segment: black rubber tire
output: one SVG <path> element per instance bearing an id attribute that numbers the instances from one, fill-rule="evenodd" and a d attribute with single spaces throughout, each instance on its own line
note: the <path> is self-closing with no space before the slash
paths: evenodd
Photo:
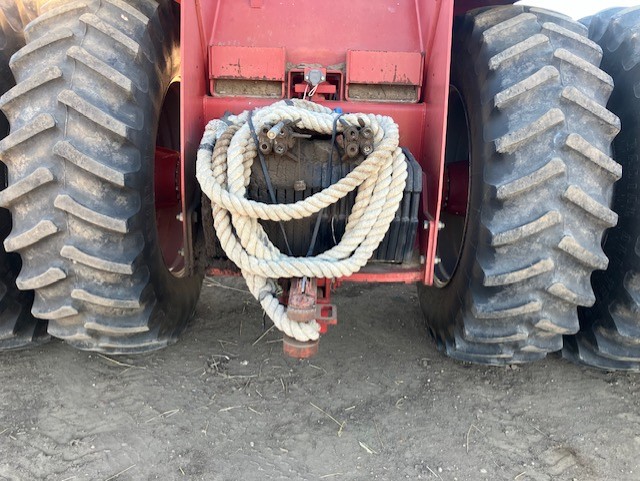
<path id="1" fill-rule="evenodd" d="M 533 361 L 562 348 L 562 335 L 578 332 L 577 305 L 591 306 L 595 299 L 589 280 L 592 271 L 608 266 L 600 244 L 605 228 L 615 224 L 618 216 L 608 208 L 615 180 L 620 176 L 620 166 L 609 158 L 611 141 L 619 129 L 619 120 L 604 107 L 614 86 L 610 78 L 597 67 L 601 59 L 601 48 L 586 38 L 587 28 L 567 17 L 548 11 L 522 6 L 506 6 L 471 12 L 454 21 L 452 83 L 459 91 L 465 104 L 470 141 L 471 161 L 469 204 L 465 234 L 457 268 L 445 287 L 419 287 L 419 296 L 428 329 L 442 350 L 459 360 L 498 365 Z"/>
<path id="2" fill-rule="evenodd" d="M 604 250 L 610 260 L 608 270 L 594 274 L 592 279 L 597 301 L 591 309 L 580 309 L 581 331 L 577 336 L 568 339 L 563 353 L 567 358 L 606 370 L 640 370 L 640 199 L 638 190 L 640 185 L 640 149 L 637 144 L 640 133 L 640 60 L 637 54 L 637 38 L 640 34 L 640 7 L 608 10 L 594 16 L 590 29 L 590 37 L 602 47 L 604 53 L 602 68 L 614 78 L 615 87 L 607 107 L 621 118 L 622 130 L 613 143 L 614 157 L 623 167 L 623 179 L 616 185 L 612 207 L 619 215 L 619 224 L 607 232 Z"/>
<path id="3" fill-rule="evenodd" d="M 610 19 L 620 11 L 624 10 L 624 7 L 614 7 L 599 12 L 594 15 L 580 19 L 580 23 L 586 26 L 589 30 L 588 34 L 589 38 L 597 42 L 597 39 L 601 39 L 607 29 Z"/>
<path id="4" fill-rule="evenodd" d="M 0 350 L 5 350 L 22 348 L 48 341 L 46 321 L 35 319 L 30 313 L 33 297 L 33 292 L 21 292 L 16 285 L 16 278 L 20 270 L 21 262 L 18 254 L 8 253 L 0 246 Z M 27 11 L 20 0 L 0 0 L 0 95 L 5 93 L 15 85 L 14 77 L 9 67 L 9 59 L 16 51 L 24 45 L 23 24 Z M 11 216 L 9 211 L 5 209 L 0 209 L 0 239 L 5 239 L 11 229 Z M 9 132 L 8 120 L 0 114 L 0 138 L 4 138 Z M 0 186 L 6 185 L 6 171 L 3 164 L 0 168 Z"/>
<path id="5" fill-rule="evenodd" d="M 203 273 L 176 277 L 165 266 L 159 244 L 154 205 L 154 147 L 161 106 L 170 82 L 179 72 L 179 6 L 172 0 L 90 0 L 53 3 L 25 28 L 26 46 L 13 56 L 10 64 L 18 84 L 0 100 L 0 104 L 11 125 L 11 133 L 0 145 L 9 173 L 9 186 L 4 195 L 4 201 L 15 219 L 12 233 L 5 241 L 6 250 L 20 252 L 23 262 L 18 282 L 36 292 L 32 312 L 37 318 L 50 319 L 48 332 L 81 349 L 117 354 L 151 351 L 174 341 L 196 309 Z"/>

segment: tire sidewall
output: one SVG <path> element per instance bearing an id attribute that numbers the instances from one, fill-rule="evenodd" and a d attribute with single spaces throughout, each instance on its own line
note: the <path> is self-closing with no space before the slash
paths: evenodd
<path id="1" fill-rule="evenodd" d="M 159 88 L 153 98 L 149 95 L 144 98 L 145 125 L 150 125 L 150 130 L 145 129 L 147 135 L 143 135 L 140 147 L 141 156 L 144 159 L 141 180 L 142 217 L 144 237 L 144 248 L 141 261 L 148 266 L 150 279 L 149 284 L 154 292 L 157 305 L 149 321 L 152 326 L 157 319 L 160 328 L 159 337 L 175 337 L 186 325 L 186 321 L 192 316 L 199 296 L 203 275 L 202 266 L 192 267 L 191 273 L 187 270 L 179 277 L 169 272 L 163 257 L 156 218 L 154 182 L 155 174 L 155 146 L 161 110 L 169 86 L 180 74 L 179 56 L 171 54 L 171 61 L 167 61 L 166 65 L 159 77 Z M 169 52 L 179 51 L 179 32 L 176 24 L 174 34 L 166 36 L 165 41 L 172 43 L 166 47 Z M 182 229 L 182 223 L 176 221 L 176 229 Z M 152 69 L 150 77 L 158 70 Z"/>

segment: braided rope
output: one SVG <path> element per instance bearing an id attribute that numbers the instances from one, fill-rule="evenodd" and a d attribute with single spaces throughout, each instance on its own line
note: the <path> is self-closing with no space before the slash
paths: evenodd
<path id="1" fill-rule="evenodd" d="M 348 124 L 357 125 L 360 118 L 374 133 L 374 150 L 364 161 L 338 182 L 307 198 L 291 204 L 266 204 L 245 198 L 246 189 L 249 184 L 252 164 L 258 152 L 248 124 L 249 113 L 245 112 L 237 116 L 230 116 L 226 121 L 212 120 L 207 126 L 197 155 L 196 174 L 203 193 L 211 200 L 214 226 L 221 245 L 228 257 L 240 268 L 249 289 L 279 330 L 300 341 L 316 340 L 319 336 L 319 326 L 316 321 L 301 324 L 288 319 L 285 306 L 280 304 L 276 296 L 277 278 L 303 277 L 332 278 L 349 276 L 365 265 L 386 234 L 402 199 L 407 176 L 405 158 L 399 146 L 399 129 L 390 117 L 360 114 L 342 114 Z M 345 228 L 345 232 L 339 244 L 317 256 L 304 258 L 287 256 L 272 244 L 258 220 L 286 221 L 308 217 L 335 203 L 357 188 L 356 198 Z M 296 126 L 322 134 L 331 135 L 336 115 L 330 109 L 309 101 L 294 100 L 278 102 L 253 112 L 252 119 L 257 131 L 265 124 L 273 125 L 283 120 L 299 120 Z M 338 132 L 343 130 L 342 124 L 338 123 Z"/>

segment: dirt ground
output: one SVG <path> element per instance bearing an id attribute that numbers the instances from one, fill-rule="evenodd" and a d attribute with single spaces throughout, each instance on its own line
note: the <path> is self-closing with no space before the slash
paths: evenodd
<path id="1" fill-rule="evenodd" d="M 239 280 L 222 279 L 226 289 L 206 281 L 194 323 L 178 344 L 150 355 L 115 359 L 73 350 L 57 340 L 37 349 L 2 354 L 0 376 L 0 480 L 255 480 L 278 479 L 341 480 L 612 480 L 640 480 L 640 387 L 637 375 L 600 372 L 572 365 L 556 355 L 536 364 L 513 368 L 490 368 L 459 363 L 442 356 L 423 332 L 414 286 L 344 286 L 335 297 L 342 322 L 321 340 L 319 356 L 308 362 L 284 358 L 274 329 L 262 337 L 262 312 Z"/>

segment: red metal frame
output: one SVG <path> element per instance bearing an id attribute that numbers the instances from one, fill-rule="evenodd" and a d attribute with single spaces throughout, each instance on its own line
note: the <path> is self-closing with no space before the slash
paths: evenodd
<path id="1" fill-rule="evenodd" d="M 411 284 L 422 281 L 423 277 L 422 269 L 418 267 L 399 269 L 394 266 L 389 267 L 385 266 L 383 271 L 376 271 L 366 270 L 355 273 L 350 276 L 341 278 L 335 281 L 336 287 L 345 282 L 356 283 L 400 283 Z M 206 270 L 207 276 L 237 277 L 241 275 L 240 271 L 236 269 L 211 267 Z M 318 282 L 328 282 L 327 279 L 319 279 Z M 322 303 L 319 299 L 318 303 Z"/>
<path id="2" fill-rule="evenodd" d="M 347 84 L 397 85 L 417 87 L 417 98 L 420 98 L 424 65 L 422 52 L 384 51 L 386 52 L 374 51 L 348 50 L 347 55 Z M 349 99 L 349 93 L 347 88 L 347 99 Z M 394 68 L 389 68 L 390 64 Z"/>
<path id="3" fill-rule="evenodd" d="M 263 47 L 257 48 L 228 45 L 211 45 L 209 49 L 209 58 L 216 58 L 216 62 L 209 62 L 210 92 L 214 93 L 214 85 L 217 80 L 226 79 L 282 82 L 280 97 L 284 96 L 285 62 L 285 48 L 271 47 Z"/>
<path id="4" fill-rule="evenodd" d="M 178 174 L 180 163 L 180 153 L 164 147 L 156 146 L 155 151 L 154 183 L 156 224 L 159 234 L 158 239 L 166 267 L 173 272 L 181 272 L 184 267 L 184 258 L 181 252 L 184 248 L 181 230 L 176 228 L 181 210 L 181 202 L 177 186 Z"/>
<path id="5" fill-rule="evenodd" d="M 372 272 L 362 271 L 355 273 L 348 277 L 340 279 L 340 282 L 367 283 L 398 283 L 411 284 L 423 281 L 423 273 L 422 269 L 416 268 L 412 269 L 396 270 L 392 268 L 383 272 Z"/>
<path id="6" fill-rule="evenodd" d="M 312 100 L 320 99 L 324 100 L 327 95 L 337 95 L 339 99 L 344 98 L 343 85 L 342 78 L 344 73 L 338 70 L 328 70 L 324 68 L 316 68 L 306 67 L 302 69 L 291 68 L 288 72 L 288 91 L 291 96 L 296 96 L 300 98 L 302 94 L 309 92 L 309 82 L 296 83 L 294 79 L 297 76 L 303 79 L 307 77 L 311 71 L 320 71 L 326 80 L 318 84 L 315 90 L 315 94 L 320 96 Z M 339 83 L 337 86 L 332 84 L 329 79 L 332 75 Z"/>
<path id="7" fill-rule="evenodd" d="M 355 274 L 349 280 L 377 282 L 432 282 L 443 184 L 444 156 L 453 16 L 474 7 L 513 3 L 506 0 L 455 0 L 426 0 L 403 1 L 391 0 L 353 0 L 335 3 L 300 0 L 181 0 L 182 98 L 182 120 L 181 182 L 184 219 L 192 219 L 191 212 L 199 194 L 194 175 L 195 153 L 206 122 L 229 111 L 235 113 L 273 103 L 273 98 L 223 97 L 210 95 L 210 80 L 217 78 L 241 78 L 283 82 L 283 92 L 287 92 L 288 71 L 312 66 L 345 71 L 344 82 L 379 84 L 415 85 L 419 90 L 418 103 L 406 103 L 352 101 L 322 102 L 329 107 L 340 108 L 347 112 L 368 112 L 392 116 L 399 125 L 402 145 L 410 149 L 425 172 L 423 211 L 424 227 L 418 237 L 425 262 L 422 266 L 398 272 L 392 266 L 385 272 Z M 191 266 L 193 262 L 191 222 L 184 222 L 184 235 L 190 249 L 185 249 L 185 260 Z M 284 61 L 285 69 L 278 71 Z"/>

